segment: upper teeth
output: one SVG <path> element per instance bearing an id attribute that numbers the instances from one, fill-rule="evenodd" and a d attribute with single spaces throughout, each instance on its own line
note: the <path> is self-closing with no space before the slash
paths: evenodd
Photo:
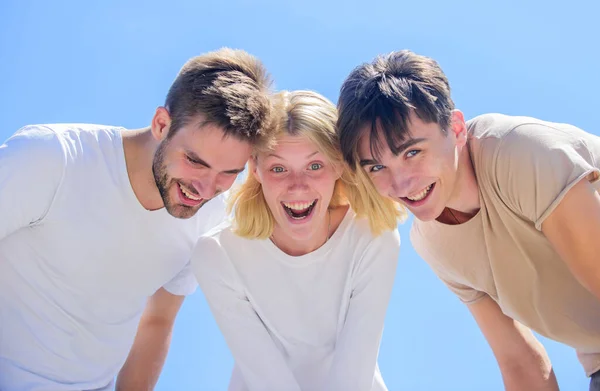
<path id="1" fill-rule="evenodd" d="M 414 201 L 419 201 L 425 198 L 425 197 L 429 191 L 431 189 L 432 185 L 427 186 L 427 187 L 417 194 L 412 196 L 407 197 L 409 200 Z"/>
<path id="2" fill-rule="evenodd" d="M 180 189 L 181 189 L 185 196 L 193 200 L 194 200 L 198 201 L 202 199 L 196 196 L 195 196 L 186 190 L 183 185 L 179 184 Z"/>
<path id="3" fill-rule="evenodd" d="M 309 202 L 283 202 L 284 205 L 288 208 L 294 210 L 302 210 L 306 209 L 312 205 L 313 205 L 316 200 L 315 201 Z"/>

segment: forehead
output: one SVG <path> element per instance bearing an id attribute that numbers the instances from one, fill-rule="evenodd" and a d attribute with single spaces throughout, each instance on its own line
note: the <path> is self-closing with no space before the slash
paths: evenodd
<path id="1" fill-rule="evenodd" d="M 277 138 L 276 143 L 272 149 L 261 154 L 264 158 L 273 157 L 273 154 L 285 159 L 292 158 L 305 158 L 314 153 L 320 153 L 318 146 L 311 140 L 307 137 L 302 135 L 283 135 Z"/>
<path id="2" fill-rule="evenodd" d="M 361 159 L 384 159 L 402 152 L 402 145 L 415 139 L 423 139 L 427 141 L 441 137 L 443 133 L 439 124 L 432 122 L 425 122 L 412 112 L 406 123 L 406 128 L 402 130 L 397 130 L 393 137 L 386 137 L 386 132 L 383 128 L 380 122 L 376 122 L 375 126 L 368 124 L 363 125 L 360 130 L 360 136 L 358 141 L 357 150 L 358 154 Z M 388 134 L 396 131 L 393 129 L 387 131 Z"/>
<path id="3" fill-rule="evenodd" d="M 248 141 L 239 139 L 233 136 L 227 135 L 222 128 L 214 124 L 207 124 L 200 120 L 190 122 L 178 130 L 173 139 L 177 146 L 188 152 L 196 155 L 208 163 L 216 168 L 223 166 L 227 170 L 236 168 L 240 165 L 240 161 L 245 162 L 250 156 L 252 149 L 252 144 Z M 229 167 L 232 165 L 236 167 Z"/>

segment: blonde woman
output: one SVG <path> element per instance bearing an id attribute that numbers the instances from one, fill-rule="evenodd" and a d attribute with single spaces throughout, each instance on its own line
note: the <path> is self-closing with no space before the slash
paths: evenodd
<path id="1" fill-rule="evenodd" d="M 386 204 L 377 197 L 368 197 L 374 189 L 349 177 L 344 165 L 335 130 L 337 112 L 333 104 L 314 91 L 281 92 L 274 98 L 277 117 L 274 128 L 273 141 L 269 147 L 255 152 L 251 160 L 247 179 L 232 197 L 233 219 L 199 240 L 192 259 L 193 269 L 211 309 L 233 355 L 235 366 L 229 386 L 229 391 L 318 391 L 378 391 L 387 390 L 378 368 L 377 361 L 385 314 L 393 284 L 400 244 L 396 226 L 401 213 L 392 203 Z"/>

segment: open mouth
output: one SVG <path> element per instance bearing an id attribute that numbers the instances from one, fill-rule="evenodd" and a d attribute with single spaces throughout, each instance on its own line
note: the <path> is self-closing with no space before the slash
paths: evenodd
<path id="1" fill-rule="evenodd" d="M 317 202 L 317 198 L 311 202 L 281 202 L 282 205 L 287 214 L 293 219 L 297 220 L 301 220 L 307 218 L 312 212 Z"/>
<path id="2" fill-rule="evenodd" d="M 410 202 L 414 203 L 422 201 L 426 199 L 429 195 L 435 186 L 435 183 L 433 183 L 428 186 L 422 190 L 418 193 L 410 196 L 411 197 L 404 197 L 404 199 L 409 201 Z"/>
<path id="3" fill-rule="evenodd" d="M 191 206 L 200 204 L 203 200 L 204 199 L 200 197 L 193 192 L 189 189 L 180 183 L 178 181 L 178 186 L 180 191 L 181 197 L 185 204 L 191 205 Z"/>

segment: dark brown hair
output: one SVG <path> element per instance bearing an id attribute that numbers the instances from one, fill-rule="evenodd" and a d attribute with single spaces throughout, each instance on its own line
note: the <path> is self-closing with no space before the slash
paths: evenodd
<path id="1" fill-rule="evenodd" d="M 364 131 L 370 127 L 370 146 L 374 156 L 380 155 L 380 140 L 384 139 L 394 155 L 399 153 L 397 146 L 409 137 L 407 124 L 412 111 L 423 121 L 438 123 L 444 132 L 448 128 L 454 104 L 451 98 L 448 80 L 437 62 L 430 58 L 416 54 L 406 49 L 377 57 L 370 63 L 363 64 L 354 69 L 346 79 L 341 87 L 338 108 L 339 115 L 337 124 L 341 147 L 346 162 L 354 169 L 358 168 L 357 153 L 358 142 Z"/>

